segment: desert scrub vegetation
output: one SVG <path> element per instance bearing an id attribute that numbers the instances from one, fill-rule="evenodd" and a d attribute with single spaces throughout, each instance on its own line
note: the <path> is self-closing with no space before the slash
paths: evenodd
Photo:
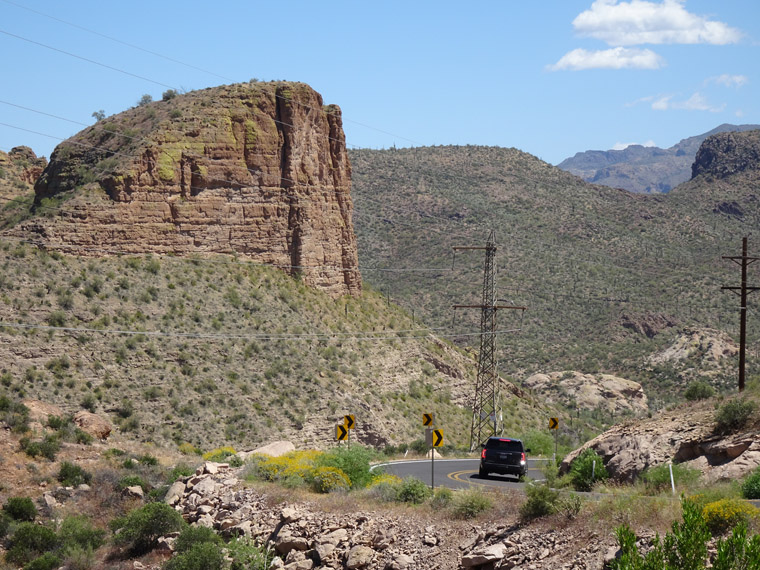
<path id="1" fill-rule="evenodd" d="M 49 525 L 41 525 L 30 522 L 22 522 L 11 533 L 8 540 L 8 549 L 5 556 L 6 561 L 16 565 L 22 565 L 26 568 L 48 569 L 57 568 L 63 564 L 73 568 L 91 568 L 93 563 L 93 554 L 105 541 L 105 531 L 94 526 L 89 519 L 83 516 L 65 516 L 58 529 Z M 81 565 L 74 566 L 75 562 Z"/>
<path id="2" fill-rule="evenodd" d="M 593 448 L 587 448 L 571 463 L 569 477 L 572 484 L 576 491 L 589 492 L 597 482 L 606 480 L 609 476 L 602 459 Z"/>
<path id="3" fill-rule="evenodd" d="M 8 359 L 0 383 L 0 393 L 50 402 L 68 412 L 82 406 L 108 417 L 119 431 L 129 432 L 141 441 L 178 445 L 186 442 L 203 451 L 224 445 L 250 449 L 260 445 L 273 430 L 267 408 L 276 405 L 284 410 L 277 427 L 285 438 L 298 434 L 312 417 L 345 414 L 358 394 L 379 414 L 399 418 L 396 439 L 411 438 L 417 415 L 429 395 L 434 393 L 436 413 L 451 419 L 451 434 L 464 434 L 470 418 L 446 389 L 449 376 L 430 364 L 434 357 L 465 377 L 474 375 L 474 366 L 446 342 L 432 341 L 422 325 L 370 288 L 359 297 L 333 299 L 278 270 L 223 256 L 195 259 L 153 255 L 86 260 L 0 240 L 0 265 L 6 264 L 0 288 L 8 303 L 0 302 L 0 316 L 9 323 L 18 319 L 42 329 L 3 327 L 0 335 L 48 356 L 43 359 Z M 369 378 L 394 378 L 396 371 L 387 369 L 386 357 L 420 386 L 413 396 L 406 394 L 408 384 L 386 386 Z M 394 325 L 401 330 L 423 329 L 403 339 L 388 340 L 388 329 Z M 46 329 L 50 326 L 88 329 L 80 334 Z M 391 407 L 404 395 L 404 416 Z M 320 445 L 319 437 L 308 435 L 305 447 Z M 336 385 L 341 387 L 340 398 L 333 397 Z M 150 335 L 161 330 L 160 341 Z"/>
<path id="4" fill-rule="evenodd" d="M 747 476 L 743 482 L 741 488 L 743 498 L 755 500 L 760 499 L 760 467 L 758 467 Z"/>
<path id="5" fill-rule="evenodd" d="M 682 522 L 674 521 L 669 532 L 661 540 L 659 534 L 655 538 L 651 548 L 645 556 L 640 553 L 636 541 L 636 535 L 628 525 L 619 526 L 615 531 L 621 551 L 621 556 L 611 563 L 612 570 L 656 570 L 702 570 L 707 567 L 708 553 L 708 542 L 712 536 L 710 525 L 704 514 L 704 509 L 697 504 L 685 499 L 682 503 Z M 712 568 L 723 570 L 741 570 L 760 567 L 760 535 L 748 536 L 746 521 L 741 520 L 732 527 L 731 535 L 718 541 L 715 555 L 712 561 Z M 718 532 L 724 532 L 726 528 L 719 528 Z"/>
<path id="6" fill-rule="evenodd" d="M 668 464 L 664 464 L 657 466 L 648 468 L 639 476 L 644 485 L 646 494 L 654 495 L 671 490 L 670 468 Z M 677 488 L 692 488 L 699 480 L 702 474 L 699 470 L 691 468 L 687 466 L 675 463 L 672 467 L 673 482 Z"/>
<path id="7" fill-rule="evenodd" d="M 262 479 L 266 481 L 275 482 L 287 487 L 299 487 L 308 486 L 313 490 L 321 493 L 365 488 L 380 474 L 370 471 L 370 460 L 375 456 L 372 451 L 359 445 L 349 447 L 340 447 L 324 452 L 312 450 L 290 452 L 280 457 L 256 456 L 249 458 L 249 465 L 246 470 L 248 479 Z"/>
<path id="8" fill-rule="evenodd" d="M 734 398 L 722 404 L 715 413 L 715 429 L 716 433 L 725 434 L 734 432 L 744 427 L 753 416 L 754 412 L 758 405 L 752 400 L 745 398 Z"/>

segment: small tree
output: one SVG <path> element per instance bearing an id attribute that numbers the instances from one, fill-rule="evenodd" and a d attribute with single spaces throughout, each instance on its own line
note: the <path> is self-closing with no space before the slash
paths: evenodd
<path id="1" fill-rule="evenodd" d="M 595 482 L 607 479 L 609 475 L 605 467 L 602 459 L 593 448 L 588 448 L 572 462 L 570 473 L 570 478 L 576 491 L 587 492 L 591 490 Z"/>
<path id="2" fill-rule="evenodd" d="M 692 401 L 702 400 L 711 398 L 715 393 L 714 387 L 702 380 L 698 380 L 691 383 L 684 392 L 684 396 L 687 400 Z"/>
<path id="3" fill-rule="evenodd" d="M 182 530 L 185 524 L 181 515 L 169 505 L 162 503 L 149 503 L 143 507 L 132 511 L 125 516 L 118 518 L 111 522 L 111 528 L 117 533 L 114 538 L 115 544 L 127 546 L 133 553 L 144 553 L 154 548 L 157 544 L 158 538 L 169 533 Z"/>
<path id="4" fill-rule="evenodd" d="M 168 89 L 167 91 L 163 92 L 162 96 L 162 100 L 165 101 L 171 100 L 171 99 L 175 98 L 178 94 L 177 90 L 173 89 Z"/>
<path id="5" fill-rule="evenodd" d="M 148 94 L 144 94 L 139 100 L 137 104 L 138 107 L 141 107 L 147 105 L 153 101 L 153 100 L 152 96 Z"/>
<path id="6" fill-rule="evenodd" d="M 101 109 L 92 113 L 92 117 L 96 118 L 96 122 L 102 121 L 105 117 L 106 116 L 104 110 Z"/>

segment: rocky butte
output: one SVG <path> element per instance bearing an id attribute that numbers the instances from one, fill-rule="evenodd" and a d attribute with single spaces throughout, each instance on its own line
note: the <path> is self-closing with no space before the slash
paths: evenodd
<path id="1" fill-rule="evenodd" d="M 333 296 L 358 295 L 362 287 L 357 265 L 357 247 L 352 223 L 351 168 L 346 152 L 340 107 L 323 104 L 322 97 L 306 84 L 285 82 L 250 83 L 217 87 L 185 94 L 166 92 L 162 101 L 151 102 L 101 120 L 59 145 L 35 185 L 35 217 L 17 226 L 11 233 L 31 239 L 43 247 L 80 255 L 101 256 L 112 252 L 170 254 L 178 255 L 228 253 L 280 267 Z"/>

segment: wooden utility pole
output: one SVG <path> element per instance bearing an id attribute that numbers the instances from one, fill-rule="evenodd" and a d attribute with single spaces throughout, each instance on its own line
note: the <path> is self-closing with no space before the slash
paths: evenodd
<path id="1" fill-rule="evenodd" d="M 747 298 L 748 294 L 759 289 L 760 287 L 749 287 L 747 284 L 747 267 L 754 262 L 760 260 L 760 258 L 748 256 L 748 238 L 745 236 L 742 243 L 742 256 L 725 256 L 721 257 L 735 262 L 741 266 L 741 285 L 737 287 L 723 286 L 722 290 L 730 290 L 740 295 L 740 341 L 739 364 L 739 391 L 742 392 L 745 387 L 746 345 L 746 328 L 747 306 Z"/>
<path id="2" fill-rule="evenodd" d="M 480 350 L 478 360 L 478 370 L 472 409 L 472 416 L 470 450 L 474 450 L 491 435 L 501 435 L 503 427 L 498 375 L 496 371 L 497 365 L 495 358 L 495 314 L 497 309 L 517 309 L 525 311 L 526 307 L 496 305 L 495 284 L 495 253 L 497 248 L 494 242 L 494 232 L 491 231 L 486 246 L 456 246 L 453 250 L 485 250 L 485 260 L 482 303 L 478 305 L 454 305 L 454 309 L 463 308 L 481 308 Z"/>

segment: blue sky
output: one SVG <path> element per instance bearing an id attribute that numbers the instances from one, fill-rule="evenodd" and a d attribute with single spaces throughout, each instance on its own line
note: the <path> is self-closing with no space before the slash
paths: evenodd
<path id="1" fill-rule="evenodd" d="M 26 144 L 47 157 L 58 142 L 93 122 L 92 113 L 102 109 L 108 116 L 134 106 L 144 93 L 158 100 L 167 88 L 191 90 L 238 81 L 282 79 L 307 82 L 323 95 L 325 102 L 342 106 L 348 146 L 378 148 L 450 144 L 476 144 L 515 147 L 555 164 L 578 151 L 619 147 L 627 143 L 655 144 L 664 148 L 723 123 L 760 123 L 760 3 L 755 0 L 638 0 L 474 1 L 398 2 L 230 1 L 217 3 L 185 1 L 0 0 L 0 150 Z"/>

